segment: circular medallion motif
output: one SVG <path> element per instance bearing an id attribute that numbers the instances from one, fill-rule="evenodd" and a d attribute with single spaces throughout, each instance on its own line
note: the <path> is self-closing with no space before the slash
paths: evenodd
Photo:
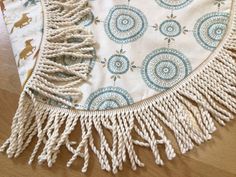
<path id="1" fill-rule="evenodd" d="M 174 49 L 164 48 L 163 48 L 155 50 L 148 55 L 147 56 L 143 62 L 141 72 L 143 79 L 148 86 L 153 89 L 158 91 L 162 91 L 167 89 L 178 83 L 179 81 L 183 79 L 189 74 L 191 70 L 191 66 L 189 61 L 188 60 L 183 54 L 178 51 Z"/>
<path id="2" fill-rule="evenodd" d="M 162 7 L 169 9 L 175 10 L 180 9 L 190 4 L 193 0 L 156 0 L 157 3 Z"/>
<path id="3" fill-rule="evenodd" d="M 226 29 L 229 16 L 229 14 L 228 13 L 220 12 L 214 12 L 205 15 L 198 20 L 194 27 L 194 35 L 199 44 L 206 49 L 210 50 L 214 50 L 217 46 L 222 38 Z"/>
<path id="4" fill-rule="evenodd" d="M 127 57 L 123 55 L 113 55 L 113 57 L 112 55 L 108 61 L 108 70 L 113 74 L 122 74 L 126 73 L 129 69 L 129 61 Z"/>
<path id="5" fill-rule="evenodd" d="M 83 25 L 86 27 L 89 26 L 93 23 L 94 19 L 94 15 L 91 11 L 84 19 L 83 21 Z"/>
<path id="6" fill-rule="evenodd" d="M 148 24 L 146 18 L 142 12 L 138 9 L 134 7 L 125 5 L 115 5 L 110 11 L 104 23 L 105 30 L 110 39 L 116 42 L 116 43 L 123 44 L 135 41 L 136 40 L 142 36 L 147 29 Z"/>
<path id="7" fill-rule="evenodd" d="M 174 20 L 166 20 L 160 24 L 160 32 L 164 35 L 168 37 L 174 37 L 178 36 L 181 32 L 181 25 L 179 24 L 180 23 Z"/>
<path id="8" fill-rule="evenodd" d="M 99 89 L 91 94 L 86 101 L 85 105 L 88 110 L 105 110 L 112 109 L 120 107 L 127 105 L 129 105 L 133 103 L 133 99 L 132 99 L 127 91 L 119 87 L 107 87 Z"/>
<path id="9" fill-rule="evenodd" d="M 89 68 L 89 72 L 91 72 L 94 67 L 97 55 L 96 57 L 96 52 L 95 48 L 92 52 L 92 54 L 94 57 L 90 59 L 86 59 L 70 56 L 65 56 L 57 57 L 53 58 L 53 61 L 61 64 L 67 66 L 73 65 L 78 63 L 82 63 L 87 64 Z M 56 75 L 60 77 L 65 78 L 71 75 L 66 73 L 57 72 Z"/>
<path id="10" fill-rule="evenodd" d="M 81 63 L 88 64 L 91 69 L 94 67 L 96 58 L 97 57 L 96 55 L 96 51 L 95 49 L 90 53 L 94 56 L 93 57 L 92 59 L 85 59 L 72 56 L 64 56 L 58 57 L 54 59 L 55 62 L 60 63 L 67 66 L 72 65 L 79 63 Z"/>

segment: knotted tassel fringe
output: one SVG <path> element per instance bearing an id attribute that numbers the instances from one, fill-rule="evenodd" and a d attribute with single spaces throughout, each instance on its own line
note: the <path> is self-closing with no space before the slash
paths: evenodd
<path id="1" fill-rule="evenodd" d="M 73 154 L 67 163 L 68 168 L 79 157 L 85 160 L 81 172 L 87 172 L 91 151 L 97 156 L 102 169 L 116 173 L 123 168 L 124 163 L 129 159 L 133 170 L 144 165 L 137 155 L 136 146 L 150 148 L 156 164 L 163 165 L 163 160 L 159 151 L 161 146 L 165 146 L 165 154 L 169 160 L 173 159 L 176 155 L 168 131 L 174 136 L 181 152 L 185 153 L 193 148 L 195 144 L 200 144 L 212 138 L 211 134 L 216 130 L 215 121 L 222 125 L 234 118 L 236 111 L 236 53 L 236 11 L 235 2 L 230 22 L 225 38 L 208 60 L 189 76 L 174 87 L 163 93 L 138 103 L 122 108 L 104 111 L 85 111 L 75 110 L 72 104 L 61 96 L 73 95 L 76 82 L 85 79 L 83 67 L 78 65 L 67 67 L 52 61 L 51 57 L 58 57 L 62 53 L 66 55 L 77 55 L 85 59 L 93 57 L 90 53 L 93 43 L 90 35 L 85 31 L 74 26 L 74 20 L 81 19 L 87 12 L 87 0 L 71 0 L 67 2 L 59 1 L 47 1 L 45 5 L 47 12 L 48 26 L 45 45 L 40 59 L 35 71 L 22 92 L 19 102 L 19 106 L 13 119 L 11 135 L 0 148 L 1 152 L 5 151 L 9 158 L 17 157 L 26 149 L 33 138 L 37 136 L 37 141 L 29 161 L 30 165 L 37 156 L 38 163 L 47 163 L 50 168 L 56 160 L 62 146 Z M 38 101 L 36 92 L 49 98 L 54 99 L 71 107 L 70 109 L 55 107 Z M 70 135 L 76 128 L 80 128 L 81 136 L 80 141 L 72 141 Z M 72 35 L 79 37 L 82 43 L 69 44 L 64 42 Z M 58 12 L 62 5 L 65 10 L 69 8 L 76 9 L 63 13 L 59 16 L 50 12 Z M 57 72 L 70 73 L 70 77 L 62 79 L 53 74 Z M 94 134 L 99 142 L 99 148 L 96 144 Z M 71 81 L 73 84 L 61 84 L 67 81 Z M 53 85 L 56 79 L 60 84 Z M 61 49 L 62 45 L 64 50 L 60 52 L 55 52 Z M 112 138 L 107 137 L 108 131 Z M 73 7 L 74 2 L 78 3 Z"/>

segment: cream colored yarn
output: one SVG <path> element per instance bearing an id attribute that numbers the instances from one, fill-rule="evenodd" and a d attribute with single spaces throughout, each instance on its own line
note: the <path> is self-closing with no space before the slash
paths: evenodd
<path id="1" fill-rule="evenodd" d="M 211 134 L 216 130 L 215 121 L 222 125 L 234 118 L 236 111 L 236 53 L 236 28 L 236 2 L 234 1 L 230 22 L 226 36 L 212 55 L 196 70 L 189 76 L 174 87 L 161 94 L 127 107 L 104 111 L 80 111 L 73 109 L 75 105 L 69 101 L 62 98 L 64 96 L 77 96 L 81 94 L 77 86 L 88 78 L 89 66 L 81 63 L 67 66 L 54 62 L 49 59 L 63 55 L 75 56 L 85 59 L 91 59 L 94 48 L 94 43 L 92 34 L 75 24 L 91 12 L 87 0 L 71 0 L 67 1 L 57 0 L 43 0 L 45 14 L 44 25 L 45 32 L 40 57 L 30 79 L 24 88 L 19 101 L 19 106 L 13 120 L 11 135 L 2 146 L 0 150 L 5 151 L 9 158 L 18 157 L 31 142 L 32 138 L 37 137 L 37 142 L 30 158 L 29 165 L 33 162 L 36 156 L 39 163 L 47 163 L 49 167 L 55 163 L 61 147 L 64 146 L 73 154 L 67 163 L 68 168 L 79 157 L 85 160 L 81 172 L 87 172 L 90 156 L 89 152 L 93 152 L 97 157 L 102 169 L 116 173 L 123 168 L 123 163 L 129 159 L 133 170 L 144 165 L 135 150 L 135 146 L 149 147 L 153 154 L 156 164 L 160 165 L 164 164 L 158 149 L 160 144 L 164 145 L 167 158 L 171 161 L 175 156 L 175 150 L 166 132 L 167 127 L 177 141 L 181 153 L 185 153 L 193 148 L 196 144 L 200 144 L 212 138 Z M 36 92 L 41 95 L 53 99 L 71 107 L 72 109 L 60 108 L 44 104 L 37 100 Z M 70 135 L 79 123 L 81 130 L 81 142 L 74 142 L 70 140 Z M 65 42 L 72 37 L 80 38 L 81 43 L 71 43 Z M 95 146 L 93 133 L 97 133 L 100 143 L 99 147 Z M 57 77 L 56 72 L 71 74 L 65 78 Z M 105 133 L 105 128 L 112 136 L 111 144 Z M 38 153 L 40 145 L 44 148 Z"/>

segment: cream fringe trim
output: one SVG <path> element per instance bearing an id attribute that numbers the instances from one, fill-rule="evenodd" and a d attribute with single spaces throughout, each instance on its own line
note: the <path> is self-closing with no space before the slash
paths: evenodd
<path id="1" fill-rule="evenodd" d="M 71 95 L 78 92 L 73 90 L 75 82 L 80 82 L 86 78 L 87 70 L 82 65 L 67 67 L 54 62 L 48 59 L 52 56 L 57 57 L 63 54 L 74 55 L 84 58 L 92 58 L 88 53 L 92 50 L 93 41 L 91 35 L 82 29 L 72 24 L 88 14 L 90 10 L 87 6 L 87 0 L 72 0 L 65 2 L 58 0 L 50 0 L 43 2 L 46 14 L 46 39 L 41 57 L 35 71 L 21 95 L 18 108 L 12 123 L 12 131 L 10 136 L 2 146 L 0 150 L 6 152 L 9 158 L 18 157 L 26 148 L 34 137 L 38 139 L 28 164 L 31 164 L 37 155 L 39 163 L 47 163 L 50 168 L 56 160 L 60 149 L 63 145 L 73 154 L 67 164 L 68 168 L 79 156 L 85 161 L 81 171 L 86 173 L 92 151 L 97 157 L 102 169 L 115 173 L 123 168 L 123 163 L 129 159 L 133 170 L 144 165 L 139 158 L 135 150 L 135 146 L 147 147 L 152 151 L 156 164 L 162 165 L 163 161 L 159 152 L 160 145 L 164 145 L 167 158 L 171 160 L 176 156 L 175 151 L 169 138 L 166 133 L 167 128 L 174 136 L 181 152 L 184 153 L 193 148 L 195 144 L 199 144 L 212 138 L 211 134 L 216 130 L 215 121 L 222 125 L 234 118 L 236 111 L 236 54 L 232 52 L 236 50 L 236 8 L 234 3 L 230 22 L 226 36 L 213 55 L 201 66 L 188 77 L 173 88 L 166 92 L 130 106 L 108 111 L 83 111 L 54 107 L 38 102 L 35 97 L 34 91 L 69 105 L 74 106 L 60 96 Z M 59 71 L 72 74 L 66 81 L 71 81 L 69 85 L 57 86 L 51 80 L 63 81 L 49 73 Z M 69 137 L 77 126 L 81 131 L 81 142 L 72 142 Z M 73 35 L 81 38 L 81 43 L 73 44 L 64 42 Z M 93 134 L 97 134 L 96 138 L 99 142 L 99 147 L 95 145 L 95 138 Z M 39 153 L 40 146 L 44 148 Z M 62 13 L 59 9 L 63 9 Z"/>

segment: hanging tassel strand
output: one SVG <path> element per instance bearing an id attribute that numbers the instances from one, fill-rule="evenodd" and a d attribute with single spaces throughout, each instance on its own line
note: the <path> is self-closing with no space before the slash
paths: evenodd
<path id="1" fill-rule="evenodd" d="M 66 97 L 82 96 L 79 86 L 89 78 L 90 66 L 82 62 L 70 65 L 60 64 L 59 57 L 75 57 L 84 61 L 93 59 L 94 47 L 93 35 L 82 27 L 80 23 L 91 11 L 87 0 L 43 0 L 43 6 L 46 12 L 44 21 L 45 27 L 43 46 L 34 71 L 24 88 L 19 100 L 19 105 L 12 123 L 10 137 L 0 146 L 0 151 L 6 153 L 9 158 L 17 158 L 28 146 L 34 137 L 37 141 L 28 163 L 32 164 L 36 160 L 39 164 L 45 163 L 50 167 L 55 163 L 62 147 L 64 147 L 72 154 L 66 165 L 70 167 L 78 157 L 83 160 L 82 172 L 86 172 L 89 166 L 91 153 L 95 155 L 103 170 L 115 173 L 123 169 L 125 162 L 129 161 L 133 170 L 144 166 L 137 151 L 137 147 L 149 148 L 157 165 L 164 165 L 164 155 L 170 160 L 176 156 L 176 151 L 171 140 L 175 139 L 181 153 L 185 153 L 200 144 L 211 139 L 213 133 L 216 129 L 216 122 L 223 125 L 232 120 L 236 113 L 236 53 L 236 3 L 233 3 L 232 15 L 227 33 L 215 52 L 200 66 L 181 82 L 165 92 L 129 106 L 112 110 L 96 111 L 75 110 L 75 103 Z M 41 101 L 44 97 L 60 103 L 62 107 L 57 107 L 52 104 L 46 104 Z M 70 136 L 75 129 L 80 129 L 80 134 L 76 141 L 72 141 Z M 160 153 L 160 146 L 165 147 L 165 154 Z M 110 135 L 108 138 L 107 131 Z"/>

